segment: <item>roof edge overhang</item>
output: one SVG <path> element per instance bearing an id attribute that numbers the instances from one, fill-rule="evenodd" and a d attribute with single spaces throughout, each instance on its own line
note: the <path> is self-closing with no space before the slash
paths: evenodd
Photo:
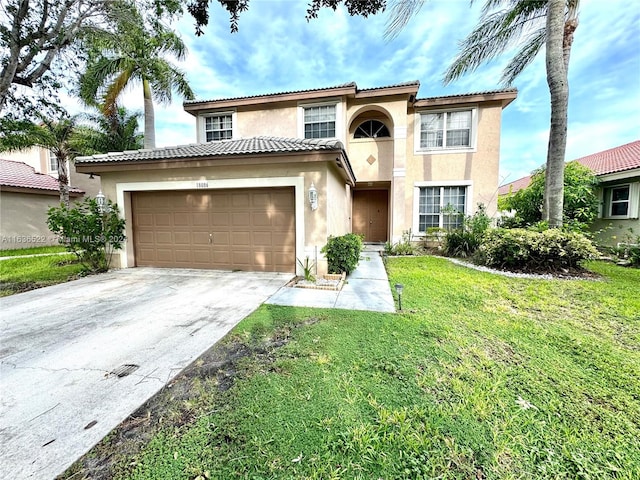
<path id="1" fill-rule="evenodd" d="M 327 88 L 322 88 L 302 91 L 259 95 L 257 96 L 243 97 L 215 100 L 196 101 L 183 103 L 183 108 L 186 112 L 195 116 L 201 111 L 213 110 L 243 106 L 251 106 L 292 101 L 309 100 L 322 98 L 356 94 L 356 84 L 350 84 Z"/>
<path id="2" fill-rule="evenodd" d="M 502 103 L 502 108 L 505 108 L 516 99 L 518 93 L 516 89 L 475 94 L 466 94 L 418 99 L 414 103 L 414 108 L 445 106 L 461 104 L 474 103 L 494 102 L 498 101 Z"/>
<path id="3" fill-rule="evenodd" d="M 640 167 L 633 167 L 628 169 L 611 172 L 603 174 L 596 174 L 599 181 L 603 183 L 606 182 L 617 181 L 640 177 Z"/>
<path id="4" fill-rule="evenodd" d="M 355 175 L 347 155 L 343 148 L 329 150 L 325 149 L 321 150 L 285 152 L 246 153 L 231 155 L 221 155 L 190 157 L 179 157 L 171 159 L 140 160 L 116 162 L 112 161 L 79 163 L 76 164 L 76 171 L 80 173 L 95 174 L 128 170 L 133 171 L 137 170 L 212 167 L 217 167 L 243 165 L 273 165 L 276 158 L 283 159 L 280 163 L 335 162 L 343 174 L 346 181 L 353 187 L 356 182 Z"/>
<path id="5" fill-rule="evenodd" d="M 355 98 L 368 98 L 386 96 L 403 95 L 416 96 L 420 87 L 420 83 L 416 81 L 416 82 L 387 87 L 383 87 L 359 90 L 355 93 Z"/>
<path id="6" fill-rule="evenodd" d="M 0 185 L 0 192 L 25 193 L 42 195 L 59 196 L 60 193 L 59 190 L 48 189 L 44 189 L 29 187 L 25 187 L 6 185 Z M 69 196 L 74 198 L 79 197 L 84 195 L 86 193 L 83 191 L 77 191 L 69 190 Z"/>

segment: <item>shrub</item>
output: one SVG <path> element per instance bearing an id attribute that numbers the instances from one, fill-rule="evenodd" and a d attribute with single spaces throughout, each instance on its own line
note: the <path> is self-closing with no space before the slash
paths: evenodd
<path id="1" fill-rule="evenodd" d="M 321 252 L 326 256 L 328 263 L 328 267 L 329 273 L 338 273 L 345 272 L 348 276 L 357 266 L 362 248 L 362 236 L 351 233 L 338 237 L 330 236 L 326 245 L 322 248 Z"/>
<path id="2" fill-rule="evenodd" d="M 597 257 L 598 253 L 590 240 L 580 233 L 563 231 L 559 229 L 550 229 L 540 232 L 523 229 L 494 229 L 488 233 L 479 249 L 480 256 L 482 263 L 494 267 L 528 271 L 557 271 L 565 269 L 578 267 L 579 262 Z"/>
<path id="3" fill-rule="evenodd" d="M 598 179 L 590 169 L 576 162 L 570 162 L 565 165 L 564 174 L 563 223 L 570 226 L 571 231 L 586 231 L 597 215 L 599 202 L 595 187 L 598 185 Z M 515 217 L 502 217 L 500 227 L 515 228 L 530 226 L 542 220 L 545 173 L 544 166 L 534 172 L 529 186 L 514 193 L 510 193 L 498 199 L 498 206 L 501 211 L 515 210 Z"/>
<path id="4" fill-rule="evenodd" d="M 447 232 L 445 237 L 444 250 L 445 255 L 457 257 L 467 257 L 472 255 L 476 252 L 485 236 L 491 224 L 491 220 L 486 213 L 486 207 L 482 204 L 478 204 L 478 209 L 474 215 L 464 218 L 462 228 Z"/>
<path id="5" fill-rule="evenodd" d="M 120 249 L 125 238 L 124 232 L 125 221 L 119 217 L 116 205 L 109 201 L 105 207 L 105 212 L 101 213 L 96 200 L 88 198 L 83 201 L 75 204 L 70 207 L 64 206 L 49 208 L 47 224 L 50 230 L 59 236 L 60 243 L 65 245 L 68 251 L 75 253 L 86 269 L 95 272 L 102 272 L 108 270 L 113 250 Z"/>

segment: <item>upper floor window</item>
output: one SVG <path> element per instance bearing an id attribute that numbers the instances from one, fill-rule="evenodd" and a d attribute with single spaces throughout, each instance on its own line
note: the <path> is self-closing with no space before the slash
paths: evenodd
<path id="1" fill-rule="evenodd" d="M 419 139 L 417 150 L 466 150 L 474 147 L 475 126 L 474 121 L 474 109 L 467 110 L 458 110 L 452 111 L 419 113 L 419 129 L 416 133 Z"/>
<path id="2" fill-rule="evenodd" d="M 206 116 L 204 125 L 205 139 L 206 142 L 224 140 L 232 138 L 232 130 L 233 125 L 232 120 L 232 114 L 220 114 L 222 115 Z"/>
<path id="3" fill-rule="evenodd" d="M 317 138 L 331 138 L 336 137 L 336 104 L 326 105 L 304 107 L 304 137 L 308 139 Z"/>
<path id="4" fill-rule="evenodd" d="M 377 120 L 366 120 L 357 127 L 354 133 L 354 138 L 371 138 L 390 137 L 390 133 L 387 127 L 381 121 Z"/>
<path id="5" fill-rule="evenodd" d="M 58 159 L 56 155 L 53 152 L 49 151 L 49 163 L 48 167 L 50 172 L 58 173 Z"/>

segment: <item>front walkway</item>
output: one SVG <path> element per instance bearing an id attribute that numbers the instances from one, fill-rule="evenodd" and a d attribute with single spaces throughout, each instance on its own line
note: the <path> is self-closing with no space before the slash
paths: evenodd
<path id="1" fill-rule="evenodd" d="M 362 253 L 357 268 L 347 277 L 347 281 L 340 291 L 319 290 L 303 288 L 282 287 L 264 303 L 278 305 L 305 307 L 330 308 L 384 312 L 396 312 L 395 303 L 391 292 L 387 274 L 378 247 L 367 245 Z"/>

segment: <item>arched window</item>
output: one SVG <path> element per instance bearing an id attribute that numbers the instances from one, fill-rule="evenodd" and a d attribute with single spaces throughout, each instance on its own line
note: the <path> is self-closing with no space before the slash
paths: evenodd
<path id="1" fill-rule="evenodd" d="M 388 129 L 381 121 L 377 120 L 366 120 L 357 127 L 354 133 L 354 138 L 371 138 L 390 137 L 390 133 Z"/>

